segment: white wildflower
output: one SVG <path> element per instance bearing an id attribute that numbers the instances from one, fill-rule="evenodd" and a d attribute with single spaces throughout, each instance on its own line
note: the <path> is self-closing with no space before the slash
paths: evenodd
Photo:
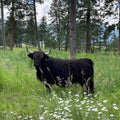
<path id="1" fill-rule="evenodd" d="M 98 115 L 102 114 L 102 112 L 98 112 Z"/>
<path id="2" fill-rule="evenodd" d="M 98 115 L 98 119 L 101 119 L 100 115 L 99 117 Z"/>
<path id="3" fill-rule="evenodd" d="M 23 117 L 21 116 L 16 117 L 19 119 Z"/>
<path id="4" fill-rule="evenodd" d="M 60 98 L 58 99 L 62 101 L 62 98 Z"/>
<path id="5" fill-rule="evenodd" d="M 91 105 L 93 106 L 90 106 L 90 108 L 95 108 L 95 105 Z"/>
<path id="6" fill-rule="evenodd" d="M 59 108 L 59 112 L 60 111 L 63 109 Z"/>
<path id="7" fill-rule="evenodd" d="M 65 114 L 63 110 L 61 114 Z"/>
<path id="8" fill-rule="evenodd" d="M 90 111 L 90 108 L 88 108 L 87 111 Z"/>
<path id="9" fill-rule="evenodd" d="M 13 114 L 13 111 L 9 112 L 12 114 Z"/>
<path id="10" fill-rule="evenodd" d="M 115 102 L 114 104 L 113 102 L 113 106 L 116 106 Z"/>
<path id="11" fill-rule="evenodd" d="M 58 119 L 62 116 L 57 115 L 56 118 L 57 119 Z"/>
<path id="12" fill-rule="evenodd" d="M 59 104 L 63 103 L 63 101 L 59 101 Z"/>
<path id="13" fill-rule="evenodd" d="M 64 109 L 69 111 L 69 108 L 68 107 L 64 107 Z"/>
<path id="14" fill-rule="evenodd" d="M 51 113 L 48 115 L 53 116 L 53 113 Z"/>
<path id="15" fill-rule="evenodd" d="M 86 115 L 90 114 L 88 113 L 90 112 L 86 112 Z"/>
<path id="16" fill-rule="evenodd" d="M 81 104 L 84 104 L 85 102 L 86 101 L 81 101 Z"/>
<path id="17" fill-rule="evenodd" d="M 28 119 L 28 116 L 27 116 L 23 119 Z"/>
<path id="18" fill-rule="evenodd" d="M 92 111 L 97 112 L 99 110 L 97 108 L 93 108 Z"/>
<path id="19" fill-rule="evenodd" d="M 94 97 L 97 97 L 97 95 L 94 95 Z"/>
<path id="20" fill-rule="evenodd" d="M 75 97 L 79 97 L 79 94 L 76 94 Z"/>
<path id="21" fill-rule="evenodd" d="M 112 107 L 116 110 L 120 109 L 116 106 Z"/>
<path id="22" fill-rule="evenodd" d="M 91 106 L 86 106 L 86 108 L 89 108 Z"/>
<path id="23" fill-rule="evenodd" d="M 82 110 L 81 106 L 79 109 L 80 110 Z"/>
<path id="24" fill-rule="evenodd" d="M 110 117 L 113 117 L 115 115 L 111 114 L 110 113 Z"/>
<path id="25" fill-rule="evenodd" d="M 60 106 L 64 106 L 62 103 Z"/>
<path id="26" fill-rule="evenodd" d="M 103 103 L 107 103 L 109 101 L 107 100 L 103 100 Z"/>
<path id="27" fill-rule="evenodd" d="M 72 105 L 67 106 L 70 107 L 72 107 Z"/>
<path id="28" fill-rule="evenodd" d="M 30 120 L 33 116 L 29 116 Z"/>
<path id="29" fill-rule="evenodd" d="M 104 110 L 107 112 L 108 112 L 108 109 Z"/>
<path id="30" fill-rule="evenodd" d="M 105 111 L 107 110 L 106 107 L 104 107 L 100 110 Z"/>
<path id="31" fill-rule="evenodd" d="M 54 114 L 53 113 L 53 117 L 56 117 L 58 115 Z"/>
<path id="32" fill-rule="evenodd" d="M 44 114 L 48 113 L 48 110 L 44 110 L 46 111 L 42 114 Z"/>
<path id="33" fill-rule="evenodd" d="M 77 100 L 76 98 L 76 102 L 79 102 L 78 98 Z"/>
<path id="34" fill-rule="evenodd" d="M 2 112 L 5 114 L 6 114 L 6 111 Z"/>
<path id="35" fill-rule="evenodd" d="M 86 95 L 89 97 L 92 95 L 90 94 Z"/>
<path id="36" fill-rule="evenodd" d="M 83 98 L 86 100 L 87 98 L 88 97 Z"/>
<path id="37" fill-rule="evenodd" d="M 88 103 L 91 101 L 88 99 L 87 102 Z"/>
<path id="38" fill-rule="evenodd" d="M 104 106 L 100 103 L 96 104 L 99 106 Z"/>
<path id="39" fill-rule="evenodd" d="M 94 101 L 91 101 L 91 103 L 94 103 Z"/>
<path id="40" fill-rule="evenodd" d="M 67 104 L 70 102 L 68 101 L 64 102 Z"/>
<path id="41" fill-rule="evenodd" d="M 16 114 L 18 113 L 14 113 L 14 116 L 18 115 Z"/>
<path id="42" fill-rule="evenodd" d="M 92 96 L 90 99 L 93 100 Z"/>
<path id="43" fill-rule="evenodd" d="M 42 115 L 40 118 L 39 116 L 39 120 L 43 120 L 44 118 Z"/>
<path id="44" fill-rule="evenodd" d="M 45 107 L 42 105 L 38 106 L 41 107 Z"/>

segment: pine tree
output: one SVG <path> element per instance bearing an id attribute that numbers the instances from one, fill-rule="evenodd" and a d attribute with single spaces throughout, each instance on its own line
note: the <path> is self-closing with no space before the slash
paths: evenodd
<path id="1" fill-rule="evenodd" d="M 119 12 L 119 21 L 118 26 L 119 32 L 119 36 L 118 49 L 118 55 L 120 55 L 120 0 L 118 0 Z"/>
<path id="2" fill-rule="evenodd" d="M 29 14 L 29 18 L 26 22 L 25 35 L 25 43 L 28 43 L 33 45 L 34 48 L 36 45 L 36 36 L 35 29 L 32 28 L 35 28 L 34 24 L 34 20 L 32 15 L 30 16 Z"/>
<path id="3" fill-rule="evenodd" d="M 60 0 L 53 0 L 53 1 L 50 8 L 49 14 L 51 18 L 51 25 L 53 26 L 53 30 L 56 35 L 56 39 L 58 44 L 58 49 L 61 50 L 61 38 L 60 40 L 61 34 L 60 36 L 61 28 L 61 24 L 62 14 L 61 10 L 62 6 L 62 1 Z"/>
<path id="4" fill-rule="evenodd" d="M 3 8 L 4 4 L 3 6 L 3 0 L 1 0 L 1 12 L 2 24 L 2 33 L 3 45 L 3 50 L 6 50 L 6 46 L 5 33 L 4 20 L 4 6 Z"/>
<path id="5" fill-rule="evenodd" d="M 70 12 L 70 55 L 71 59 L 75 59 L 76 57 L 76 0 L 72 0 L 70 6 L 71 11 Z"/>
<path id="6" fill-rule="evenodd" d="M 35 25 L 36 35 L 38 46 L 39 51 L 41 51 L 39 40 L 38 30 L 37 25 L 36 10 L 35 1 L 36 0 L 33 0 L 34 13 Z"/>
<path id="7" fill-rule="evenodd" d="M 38 30 L 39 28 L 39 34 L 40 40 L 42 44 L 42 46 L 41 46 L 43 49 L 43 44 L 45 44 L 45 37 L 47 29 L 47 27 L 46 16 L 43 16 L 41 19 L 41 25 L 40 23 Z"/>
<path id="8" fill-rule="evenodd" d="M 13 51 L 14 41 L 14 36 L 16 31 L 15 30 L 16 24 L 17 26 L 16 22 L 20 20 L 23 20 L 25 15 L 24 16 L 24 11 L 23 13 L 25 5 L 23 4 L 24 2 L 17 0 L 8 0 L 10 1 L 6 0 L 4 2 L 6 6 L 7 4 L 7 8 L 8 7 L 10 12 L 10 16 L 9 16 L 7 21 L 5 21 L 10 23 L 8 23 L 9 25 L 7 27 L 8 31 L 7 34 L 11 34 L 10 39 L 10 51 Z"/>

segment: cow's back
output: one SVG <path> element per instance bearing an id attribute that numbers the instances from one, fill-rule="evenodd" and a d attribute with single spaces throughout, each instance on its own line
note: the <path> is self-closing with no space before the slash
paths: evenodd
<path id="1" fill-rule="evenodd" d="M 60 86 L 66 87 L 64 86 L 66 81 L 69 80 L 73 83 L 77 83 L 78 82 L 82 84 L 83 80 L 87 79 L 93 75 L 93 64 L 92 60 L 88 59 L 82 59 L 70 60 L 72 59 L 68 60 L 59 59 L 51 58 L 51 57 L 45 62 L 44 67 L 45 70 L 45 67 L 47 72 L 44 73 L 48 73 L 44 75 L 46 76 L 50 79 L 47 79 L 49 84 L 50 80 L 51 82 L 54 81 L 55 81 L 57 85 L 58 84 L 61 82 L 62 82 Z"/>
<path id="2" fill-rule="evenodd" d="M 78 60 L 73 60 L 71 61 L 71 65 L 70 69 L 71 67 L 70 72 L 72 76 L 73 74 L 73 82 L 81 82 L 88 79 L 93 76 L 94 73 L 93 68 L 93 64 L 92 60 L 88 59 L 76 59 Z"/>

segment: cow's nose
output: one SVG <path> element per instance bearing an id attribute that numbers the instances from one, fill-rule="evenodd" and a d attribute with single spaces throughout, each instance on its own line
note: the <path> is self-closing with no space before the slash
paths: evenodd
<path id="1" fill-rule="evenodd" d="M 37 67 L 35 63 L 34 66 L 35 67 Z"/>
<path id="2" fill-rule="evenodd" d="M 40 64 L 39 60 L 38 62 L 37 60 L 34 64 L 35 67 L 39 66 Z"/>

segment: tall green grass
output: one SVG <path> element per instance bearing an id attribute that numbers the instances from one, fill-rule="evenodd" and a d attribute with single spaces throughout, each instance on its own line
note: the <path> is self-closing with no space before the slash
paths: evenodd
<path id="1" fill-rule="evenodd" d="M 120 56 L 115 56 L 111 54 L 95 53 L 97 54 L 89 54 L 81 53 L 77 54 L 77 58 L 91 58 L 94 62 L 94 70 L 95 92 L 94 97 L 90 95 L 88 97 L 83 91 L 80 85 L 73 85 L 71 88 L 67 89 L 55 86 L 52 86 L 52 93 L 50 94 L 46 93 L 46 90 L 44 86 L 41 82 L 37 80 L 36 76 L 36 72 L 33 66 L 33 62 L 27 57 L 27 53 L 25 49 L 15 49 L 13 52 L 0 50 L 0 120 L 43 120 L 41 119 L 48 120 L 57 120 L 55 119 L 62 120 L 100 120 L 120 120 L 120 101 L 119 103 L 120 97 Z M 69 52 L 52 50 L 50 56 L 58 58 L 70 59 Z"/>

